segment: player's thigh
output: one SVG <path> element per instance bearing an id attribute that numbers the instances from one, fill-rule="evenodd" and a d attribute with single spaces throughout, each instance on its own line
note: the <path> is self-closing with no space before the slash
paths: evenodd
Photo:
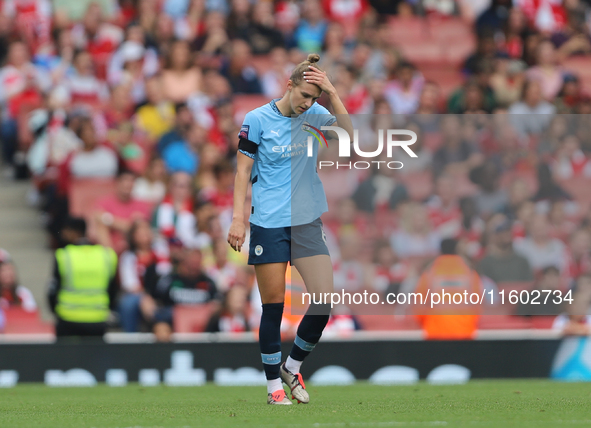
<path id="1" fill-rule="evenodd" d="M 280 303 L 284 302 L 285 296 L 285 277 L 287 262 L 280 262 L 276 263 L 265 263 L 255 265 L 255 271 L 262 302 L 263 304 L 272 303 Z"/>
<path id="2" fill-rule="evenodd" d="M 309 293 L 332 293 L 334 289 L 333 280 L 333 268 L 330 256 L 323 254 L 308 257 L 304 257 L 293 260 L 293 264 L 301 275 L 304 282 Z"/>

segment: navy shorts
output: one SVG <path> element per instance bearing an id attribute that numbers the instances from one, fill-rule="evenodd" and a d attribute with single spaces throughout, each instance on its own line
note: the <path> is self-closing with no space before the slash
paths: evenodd
<path id="1" fill-rule="evenodd" d="M 267 263 L 290 262 L 294 259 L 319 255 L 330 255 L 326 243 L 326 236 L 322 228 L 322 220 L 319 218 L 307 224 L 297 226 L 273 228 L 266 228 L 250 223 L 250 243 L 248 264 L 253 265 Z"/>

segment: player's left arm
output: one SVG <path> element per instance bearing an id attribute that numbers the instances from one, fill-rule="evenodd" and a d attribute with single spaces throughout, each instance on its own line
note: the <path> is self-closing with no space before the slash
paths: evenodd
<path id="1" fill-rule="evenodd" d="M 324 92 L 328 95 L 331 104 L 337 120 L 335 125 L 345 130 L 349 135 L 351 143 L 353 140 L 353 126 L 348 112 L 334 87 L 327 76 L 326 72 L 318 70 L 316 67 L 309 65 L 310 71 L 304 72 L 304 79 L 309 83 L 315 84 Z M 328 130 L 327 134 L 327 138 L 338 138 L 334 132 Z"/>

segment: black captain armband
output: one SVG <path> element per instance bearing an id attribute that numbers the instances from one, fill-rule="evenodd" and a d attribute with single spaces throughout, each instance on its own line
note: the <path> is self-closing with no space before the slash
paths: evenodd
<path id="1" fill-rule="evenodd" d="M 240 138 L 239 142 L 238 151 L 251 158 L 254 159 L 255 155 L 256 154 L 258 149 L 258 145 L 253 142 L 249 140 L 244 138 Z"/>

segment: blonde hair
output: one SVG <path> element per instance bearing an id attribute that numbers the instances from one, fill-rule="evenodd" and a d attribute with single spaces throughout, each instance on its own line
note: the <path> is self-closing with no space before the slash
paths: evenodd
<path id="1" fill-rule="evenodd" d="M 304 79 L 303 76 L 303 72 L 308 70 L 310 65 L 314 65 L 314 67 L 318 69 L 320 68 L 316 65 L 320 59 L 320 55 L 313 53 L 308 55 L 307 59 L 296 66 L 291 75 L 290 78 L 294 86 L 298 86 Z"/>

